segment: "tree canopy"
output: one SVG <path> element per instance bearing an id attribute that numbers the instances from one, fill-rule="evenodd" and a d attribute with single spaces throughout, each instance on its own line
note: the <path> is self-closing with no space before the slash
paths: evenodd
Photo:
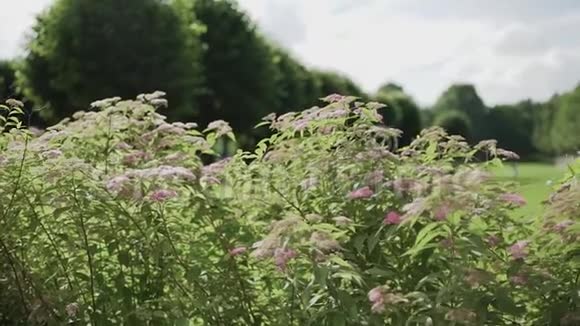
<path id="1" fill-rule="evenodd" d="M 201 83 L 201 77 L 198 57 L 199 45 L 171 7 L 166 3 L 156 0 L 57 0 L 50 9 L 38 17 L 20 75 L 25 94 L 38 104 L 49 105 L 45 117 L 51 120 L 68 116 L 75 111 L 86 108 L 92 101 L 113 96 L 131 98 L 141 93 L 160 89 L 167 92 L 176 119 L 193 115 L 195 108 L 195 94 Z"/>
<path id="2" fill-rule="evenodd" d="M 477 93 L 477 92 L 474 86 L 469 84 L 456 84 L 451 86 L 446 90 L 442 94 L 437 100 L 434 107 L 436 114 L 440 114 L 445 111 L 459 111 L 465 115 L 473 129 L 470 137 L 474 140 L 480 140 L 484 138 L 486 134 L 486 127 L 485 120 L 487 109 L 484 103 Z"/>

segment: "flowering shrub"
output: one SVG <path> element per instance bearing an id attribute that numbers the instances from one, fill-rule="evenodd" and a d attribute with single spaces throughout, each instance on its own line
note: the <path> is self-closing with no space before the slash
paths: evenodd
<path id="1" fill-rule="evenodd" d="M 194 124 L 168 123 L 154 108 L 167 105 L 161 92 L 138 97 L 136 101 L 105 100 L 94 103 L 95 111 L 80 113 L 36 136 L 10 118 L 0 139 L 0 225 L 4 231 L 0 237 L 0 289 L 20 310 L 1 307 L 0 318 L 18 320 L 8 312 L 28 317 L 28 323 L 195 325 L 208 324 L 334 325 L 549 324 L 578 324 L 578 311 L 578 226 L 580 190 L 576 176 L 569 176 L 546 203 L 546 217 L 514 217 L 512 210 L 527 203 L 513 189 L 491 177 L 486 169 L 516 154 L 496 148 L 494 141 L 485 141 L 471 148 L 461 137 L 448 135 L 440 128 L 425 129 L 407 148 L 395 148 L 400 131 L 383 126 L 378 103 L 360 103 L 354 98 L 335 95 L 326 98 L 327 105 L 263 119 L 273 134 L 259 143 L 254 152 L 239 152 L 233 157 L 203 166 L 199 154 L 213 155 L 212 148 L 221 137 L 234 137 L 227 122 L 216 121 L 200 132 Z M 11 117 L 22 113 L 14 103 L 5 107 Z M 484 152 L 492 159 L 478 163 L 479 152 Z"/>

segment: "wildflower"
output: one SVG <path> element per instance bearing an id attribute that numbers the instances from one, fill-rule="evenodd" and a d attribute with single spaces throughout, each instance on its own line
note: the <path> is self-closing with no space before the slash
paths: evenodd
<path id="1" fill-rule="evenodd" d="M 376 170 L 374 171 L 369 173 L 366 177 L 366 182 L 371 185 L 376 185 L 380 184 L 383 180 L 384 179 L 384 175 L 382 170 Z"/>
<path id="2" fill-rule="evenodd" d="M 155 191 L 151 194 L 149 198 L 153 201 L 156 202 L 163 202 L 172 198 L 177 197 L 177 192 L 173 190 L 160 189 Z"/>
<path id="3" fill-rule="evenodd" d="M 276 119 L 276 115 L 275 113 L 271 113 L 261 119 L 264 121 L 267 121 L 272 122 Z"/>
<path id="4" fill-rule="evenodd" d="M 477 315 L 475 312 L 469 309 L 462 308 L 458 308 L 456 309 L 452 309 L 447 312 L 445 316 L 445 319 L 450 321 L 463 323 L 467 323 L 469 324 L 475 322 Z"/>
<path id="5" fill-rule="evenodd" d="M 390 211 L 385 217 L 383 221 L 383 224 L 390 224 L 394 225 L 399 224 L 402 222 L 402 216 L 398 213 L 394 211 Z"/>
<path id="6" fill-rule="evenodd" d="M 146 153 L 142 151 L 136 151 L 136 152 L 126 155 L 123 158 L 123 163 L 127 165 L 134 165 L 138 163 L 140 161 L 146 159 L 149 155 Z"/>
<path id="7" fill-rule="evenodd" d="M 79 311 L 79 307 L 78 303 L 74 302 L 67 305 L 65 308 L 66 313 L 69 318 L 73 318 L 76 317 Z"/>
<path id="8" fill-rule="evenodd" d="M 285 271 L 287 267 L 287 264 L 289 261 L 297 256 L 297 252 L 292 249 L 284 248 L 279 248 L 275 249 L 274 254 L 275 264 L 280 271 Z"/>
<path id="9" fill-rule="evenodd" d="M 381 103 L 375 102 L 370 102 L 366 104 L 367 109 L 376 110 L 387 107 L 386 106 L 386 105 Z"/>
<path id="10" fill-rule="evenodd" d="M 380 286 L 372 289 L 368 292 L 368 300 L 372 303 L 371 310 L 374 313 L 380 313 L 384 312 L 387 305 L 391 305 L 401 303 L 405 303 L 409 301 L 399 294 L 387 292 L 387 288 L 384 286 Z"/>
<path id="11" fill-rule="evenodd" d="M 232 128 L 230 126 L 226 121 L 222 120 L 215 120 L 217 121 L 210 122 L 206 130 L 209 131 L 215 131 L 218 136 L 226 135 L 227 134 L 231 132 L 232 132 Z"/>
<path id="12" fill-rule="evenodd" d="M 49 159 L 54 159 L 59 157 L 63 154 L 62 153 L 60 150 L 56 149 L 52 149 L 44 152 L 41 154 L 44 158 Z"/>
<path id="13" fill-rule="evenodd" d="M 416 181 L 411 179 L 404 178 L 400 178 L 395 180 L 391 183 L 391 185 L 394 191 L 398 194 L 410 193 L 419 192 L 422 188 L 420 184 Z"/>
<path id="14" fill-rule="evenodd" d="M 513 193 L 508 193 L 500 195 L 499 199 L 508 203 L 518 206 L 522 206 L 526 205 L 526 201 L 521 195 Z"/>
<path id="15" fill-rule="evenodd" d="M 498 156 L 501 156 L 506 158 L 509 159 L 517 160 L 520 159 L 519 155 L 514 152 L 502 149 L 497 149 L 496 152 Z"/>
<path id="16" fill-rule="evenodd" d="M 318 223 L 322 221 L 323 221 L 323 217 L 317 214 L 307 214 L 305 217 L 307 221 L 314 223 Z"/>
<path id="17" fill-rule="evenodd" d="M 318 184 L 318 179 L 315 177 L 309 177 L 301 182 L 300 185 L 301 186 L 303 190 L 308 190 L 317 186 Z"/>
<path id="18" fill-rule="evenodd" d="M 349 225 L 353 222 L 350 218 L 343 216 L 338 216 L 331 219 L 334 220 L 336 224 L 336 225 L 343 226 Z"/>
<path id="19" fill-rule="evenodd" d="M 207 175 L 214 175 L 219 174 L 223 172 L 227 165 L 227 164 L 231 162 L 231 158 L 225 158 L 227 159 L 223 159 L 202 167 L 202 174 Z"/>
<path id="20" fill-rule="evenodd" d="M 154 107 L 158 109 L 161 108 L 167 108 L 168 106 L 168 101 L 165 99 L 154 99 L 150 101 L 150 104 Z"/>
<path id="21" fill-rule="evenodd" d="M 570 220 L 565 220 L 558 223 L 552 227 L 553 231 L 557 233 L 563 233 L 566 229 L 574 224 L 574 222 Z"/>
<path id="22" fill-rule="evenodd" d="M 112 98 L 111 98 L 100 100 L 93 102 L 90 104 L 91 108 L 98 109 L 103 109 L 114 105 L 120 101 L 121 101 L 121 98 L 119 97 L 114 97 Z"/>
<path id="23" fill-rule="evenodd" d="M 258 259 L 262 259 L 273 256 L 275 250 L 279 244 L 279 240 L 275 237 L 269 237 L 265 239 L 257 242 L 256 242 L 251 246 L 254 251 L 250 254 L 254 257 Z"/>
<path id="24" fill-rule="evenodd" d="M 338 102 L 344 99 L 345 97 L 345 96 L 338 94 L 334 93 L 334 94 L 329 95 L 324 98 L 321 99 L 322 101 L 330 103 L 337 102 Z"/>
<path id="25" fill-rule="evenodd" d="M 301 131 L 307 128 L 309 120 L 304 119 L 300 119 L 295 121 L 292 124 L 295 130 L 297 131 Z"/>
<path id="26" fill-rule="evenodd" d="M 320 119 L 324 119 L 341 118 L 347 116 L 349 113 L 349 111 L 344 109 L 335 109 L 331 110 L 326 110 L 322 111 L 318 114 L 318 118 Z"/>
<path id="27" fill-rule="evenodd" d="M 415 198 L 412 202 L 407 204 L 403 206 L 403 212 L 404 210 L 406 216 L 418 216 L 422 214 L 425 211 L 426 207 L 426 202 L 425 198 L 421 197 L 417 197 L 419 198 Z"/>
<path id="28" fill-rule="evenodd" d="M 371 197 L 374 193 L 370 187 L 366 186 L 361 188 L 360 188 L 353 191 L 348 194 L 348 198 L 351 199 L 362 199 Z"/>
<path id="29" fill-rule="evenodd" d="M 148 179 L 151 178 L 159 178 L 167 180 L 172 179 L 180 179 L 191 180 L 195 179 L 195 175 L 188 169 L 183 167 L 162 165 L 158 167 L 138 170 L 134 170 L 126 174 L 129 176 Z"/>
<path id="30" fill-rule="evenodd" d="M 375 313 L 381 313 L 385 310 L 384 303 L 384 288 L 382 287 L 375 287 L 369 291 L 368 296 L 369 301 L 372 303 L 371 311 Z"/>
<path id="31" fill-rule="evenodd" d="M 246 252 L 247 251 L 247 247 L 241 246 L 243 247 L 237 247 L 229 250 L 229 255 L 233 257 L 240 255 Z"/>
<path id="32" fill-rule="evenodd" d="M 175 163 L 183 161 L 186 157 L 186 156 L 184 153 L 180 152 L 175 152 L 164 157 L 163 160 L 166 163 Z"/>
<path id="33" fill-rule="evenodd" d="M 320 232 L 313 232 L 310 238 L 310 240 L 315 247 L 323 252 L 331 252 L 336 251 L 341 249 L 340 244 L 328 234 Z"/>
<path id="34" fill-rule="evenodd" d="M 451 209 L 448 204 L 444 204 L 435 209 L 434 213 L 434 217 L 437 221 L 441 221 L 445 220 L 450 213 L 451 211 Z"/>
<path id="35" fill-rule="evenodd" d="M 122 142 L 118 143 L 115 147 L 122 150 L 128 150 L 132 148 L 130 145 L 125 142 Z"/>
<path id="36" fill-rule="evenodd" d="M 528 254 L 527 248 L 529 244 L 529 241 L 525 240 L 522 240 L 518 241 L 509 248 L 508 250 L 513 259 L 518 260 L 516 259 L 521 259 L 525 258 Z"/>
<path id="37" fill-rule="evenodd" d="M 23 102 L 20 101 L 15 99 L 9 98 L 11 99 L 6 100 L 6 102 L 5 102 L 9 107 L 16 108 L 23 108 L 24 106 Z"/>
<path id="38" fill-rule="evenodd" d="M 107 190 L 111 192 L 120 192 L 130 180 L 127 176 L 123 175 L 122 175 L 109 179 L 106 185 Z"/>

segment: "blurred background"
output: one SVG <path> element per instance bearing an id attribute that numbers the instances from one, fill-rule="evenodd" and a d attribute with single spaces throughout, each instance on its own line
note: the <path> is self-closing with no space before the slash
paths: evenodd
<path id="1" fill-rule="evenodd" d="M 15 98 L 23 100 L 31 115 L 30 124 L 41 127 L 53 124 L 79 110 L 86 110 L 92 101 L 113 96 L 133 98 L 140 93 L 162 90 L 168 93 L 169 107 L 160 111 L 171 120 L 194 121 L 203 126 L 213 120 L 222 119 L 231 123 L 238 135 L 241 146 L 249 147 L 261 135 L 252 127 L 270 112 L 280 113 L 308 108 L 319 103 L 318 99 L 332 93 L 355 96 L 388 104 L 384 111 L 385 123 L 403 130 L 402 144 L 407 144 L 425 127 L 439 125 L 474 142 L 490 138 L 497 139 L 500 146 L 518 153 L 524 161 L 553 162 L 580 150 L 580 0 L 496 0 L 476 1 L 454 0 L 214 0 L 0 0 L 0 100 Z"/>

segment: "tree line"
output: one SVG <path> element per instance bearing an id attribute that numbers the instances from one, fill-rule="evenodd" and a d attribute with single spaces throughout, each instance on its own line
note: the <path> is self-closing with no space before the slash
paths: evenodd
<path id="1" fill-rule="evenodd" d="M 358 96 L 366 100 L 374 100 L 387 104 L 383 113 L 386 123 L 404 131 L 401 144 L 408 144 L 426 125 L 439 125 L 474 142 L 486 138 L 496 138 L 502 146 L 529 158 L 574 152 L 580 148 L 580 88 L 558 95 L 544 103 L 527 100 L 515 104 L 487 107 L 472 85 L 451 85 L 431 108 L 420 108 L 401 86 L 388 82 L 372 94 L 367 94 L 347 76 L 331 71 L 323 71 L 306 67 L 281 46 L 262 35 L 256 26 L 234 1 L 226 0 L 56 0 L 50 8 L 37 17 L 24 57 L 0 63 L 0 99 L 15 97 L 28 100 L 28 106 L 36 109 L 32 123 L 43 125 L 54 123 L 79 110 L 84 110 L 95 100 L 116 96 L 131 98 L 137 94 L 160 89 L 168 92 L 169 108 L 162 111 L 169 119 L 194 121 L 204 124 L 219 119 L 229 121 L 238 134 L 242 135 L 241 143 L 250 144 L 257 135 L 253 127 L 261 118 L 271 112 L 281 113 L 305 108 L 318 104 L 318 99 L 332 93 Z"/>

